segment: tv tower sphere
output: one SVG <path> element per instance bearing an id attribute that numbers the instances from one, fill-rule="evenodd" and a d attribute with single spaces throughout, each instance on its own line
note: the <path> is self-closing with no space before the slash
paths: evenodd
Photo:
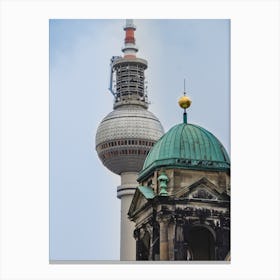
<path id="1" fill-rule="evenodd" d="M 114 97 L 114 102 L 113 111 L 106 116 L 101 122 L 97 130 L 95 142 L 98 155 L 103 164 L 111 171 L 121 176 L 121 185 L 117 190 L 117 197 L 121 199 L 121 247 L 120 260 L 135 260 L 136 255 L 135 251 L 136 245 L 133 235 L 134 226 L 132 222 L 128 220 L 127 214 L 133 195 L 138 184 L 137 179 L 139 170 L 141 170 L 147 155 L 151 148 L 164 133 L 162 125 L 155 115 L 148 110 L 148 104 L 147 95 L 145 91 L 145 79 L 144 72 L 147 67 L 147 60 L 135 57 L 138 50 L 135 44 L 134 32 L 136 28 L 132 20 L 126 20 L 125 31 L 125 44 L 122 50 L 125 56 L 113 56 L 111 60 L 110 90 Z M 115 85 L 115 92 L 113 89 Z"/>
<path id="2" fill-rule="evenodd" d="M 107 115 L 102 121 L 98 128 L 96 136 L 96 147 L 99 157 L 104 165 L 110 170 L 116 174 L 120 175 L 124 172 L 139 172 L 142 168 L 146 157 L 149 151 L 154 144 L 163 134 L 163 129 L 160 122 L 151 112 L 139 105 L 122 105 Z"/>

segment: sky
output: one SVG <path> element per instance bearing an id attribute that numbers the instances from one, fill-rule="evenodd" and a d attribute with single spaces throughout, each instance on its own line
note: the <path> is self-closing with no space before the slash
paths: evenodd
<path id="1" fill-rule="evenodd" d="M 125 20 L 62 20 L 57 19 L 49 21 L 50 98 L 50 247 L 50 260 L 119 260 L 120 226 L 120 201 L 116 196 L 117 187 L 120 183 L 120 177 L 107 170 L 100 161 L 95 150 L 95 136 L 98 125 L 105 116 L 113 110 L 113 97 L 109 90 L 110 60 L 112 56 L 122 55 L 121 49 L 124 44 L 124 28 Z M 211 132 L 219 139 L 230 155 L 230 21 L 225 19 L 197 20 L 172 20 L 133 20 L 137 27 L 135 34 L 136 43 L 139 48 L 137 56 L 148 60 L 148 68 L 145 73 L 148 89 L 148 96 L 151 103 L 149 108 L 160 120 L 166 132 L 173 126 L 182 122 L 182 111 L 176 102 L 183 93 L 185 78 L 187 95 L 192 99 L 192 104 L 188 111 L 188 122 L 202 126 Z"/>

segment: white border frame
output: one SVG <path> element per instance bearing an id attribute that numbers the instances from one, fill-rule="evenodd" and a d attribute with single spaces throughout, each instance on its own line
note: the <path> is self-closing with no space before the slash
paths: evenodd
<path id="1" fill-rule="evenodd" d="M 226 1 L 89 1 L 1 1 L 1 194 L 1 270 L 0 279 L 141 279 L 145 278 L 164 279 L 280 279 L 279 264 L 279 116 L 279 2 L 275 0 L 243 1 L 230 0 Z M 231 95 L 232 201 L 232 260 L 230 265 L 134 265 L 106 265 L 102 264 L 58 265 L 49 264 L 48 255 L 48 95 L 48 18 L 122 18 L 231 18 Z M 262 238 L 266 236 L 266 246 L 262 246 Z"/>

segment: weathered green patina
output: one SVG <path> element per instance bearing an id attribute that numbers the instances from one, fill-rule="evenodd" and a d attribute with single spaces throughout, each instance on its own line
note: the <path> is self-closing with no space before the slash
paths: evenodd
<path id="1" fill-rule="evenodd" d="M 169 180 L 169 179 L 165 173 L 166 172 L 162 171 L 160 176 L 159 176 L 157 180 L 159 181 L 160 189 L 160 195 L 163 196 L 168 196 L 167 188 L 167 184 Z"/>
<path id="2" fill-rule="evenodd" d="M 138 186 L 139 191 L 143 194 L 146 199 L 153 199 L 155 196 L 155 194 L 151 188 L 146 186 Z"/>
<path id="3" fill-rule="evenodd" d="M 150 151 L 144 163 L 143 168 L 139 175 L 140 180 L 153 170 L 158 169 L 165 166 L 177 168 L 181 168 L 199 170 L 209 170 L 225 171 L 230 169 L 230 159 L 225 149 L 221 143 L 212 133 L 201 127 L 193 124 L 181 123 L 173 127 L 159 139 L 155 146 Z"/>

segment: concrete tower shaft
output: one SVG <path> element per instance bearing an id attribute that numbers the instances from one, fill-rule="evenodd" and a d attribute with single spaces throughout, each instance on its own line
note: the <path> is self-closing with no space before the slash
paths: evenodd
<path id="1" fill-rule="evenodd" d="M 138 50 L 135 44 L 134 32 L 136 28 L 132 20 L 126 20 L 125 31 L 125 45 L 122 50 L 124 54 L 124 57 L 116 56 L 112 57 L 111 64 L 110 90 L 114 97 L 114 110 L 105 117 L 100 124 L 97 130 L 95 142 L 96 150 L 101 161 L 111 171 L 121 176 L 121 184 L 117 189 L 117 197 L 121 199 L 121 245 L 120 260 L 135 260 L 136 256 L 136 243 L 133 235 L 134 225 L 128 218 L 127 214 L 133 195 L 138 184 L 137 179 L 138 173 L 141 169 L 148 153 L 152 147 L 163 134 L 163 128 L 157 117 L 147 110 L 148 106 L 147 96 L 145 92 L 145 77 L 144 72 L 147 68 L 147 60 L 135 57 Z"/>

